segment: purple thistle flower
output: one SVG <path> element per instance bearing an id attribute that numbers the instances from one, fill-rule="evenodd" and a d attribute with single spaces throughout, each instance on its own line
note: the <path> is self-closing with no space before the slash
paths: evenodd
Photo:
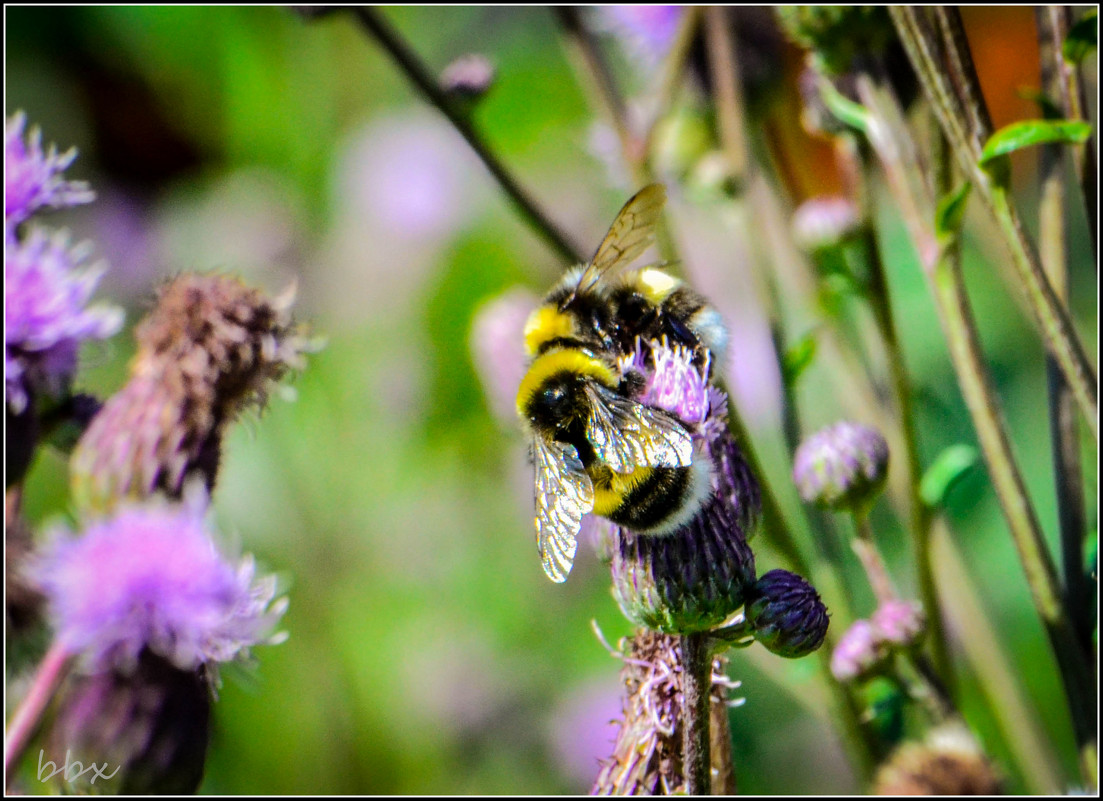
<path id="1" fill-rule="evenodd" d="M 850 626 L 836 645 L 831 657 L 830 670 L 837 680 L 844 683 L 871 675 L 875 670 L 881 666 L 888 655 L 888 651 L 868 620 L 860 619 Z"/>
<path id="2" fill-rule="evenodd" d="M 192 497 L 181 505 L 155 504 L 123 508 L 113 519 L 92 524 L 80 538 L 57 538 L 32 571 L 48 599 L 58 641 L 75 653 L 82 654 L 91 671 L 133 669 L 145 648 L 185 671 L 204 665 L 210 669 L 246 653 L 250 646 L 281 641 L 270 633 L 286 609 L 285 597 L 272 602 L 276 589 L 274 575 L 256 580 L 254 562 L 249 555 L 236 565 L 222 557 L 203 522 L 201 508 Z"/>
<path id="3" fill-rule="evenodd" d="M 64 180 L 60 175 L 76 157 L 75 147 L 59 155 L 53 144 L 45 154 L 41 146 L 41 131 L 37 128 L 32 129 L 25 143 L 24 138 L 25 113 L 19 112 L 6 121 L 5 162 L 5 220 L 6 234 L 11 235 L 17 226 L 43 207 L 62 208 L 90 202 L 95 196 L 85 182 Z"/>
<path id="4" fill-rule="evenodd" d="M 653 67 L 659 63 L 673 43 L 684 8 L 676 5 L 619 5 L 597 7 L 598 25 L 620 40 L 628 56 L 646 67 Z"/>
<path id="5" fill-rule="evenodd" d="M 693 469 L 706 471 L 699 508 L 672 532 L 642 535 L 620 526 L 614 526 L 611 545 L 614 594 L 624 614 L 635 623 L 670 634 L 709 630 L 738 610 L 755 578 L 754 555 L 747 543 L 756 528 L 760 507 L 759 485 L 726 425 L 726 396 L 708 383 L 709 361 L 699 367 L 693 365 L 691 351 L 662 342 L 639 343 L 633 356 L 621 361 L 621 369 L 642 371 L 645 380 L 640 402 L 673 413 L 686 422 L 694 438 Z"/>
<path id="6" fill-rule="evenodd" d="M 29 394 L 36 390 L 58 393 L 75 370 L 79 346 L 86 339 L 102 339 L 113 335 L 122 325 L 122 309 L 104 306 L 88 306 L 88 302 L 103 271 L 102 266 L 82 266 L 87 254 L 87 245 L 69 246 L 66 233 L 51 234 L 41 228 L 33 228 L 21 242 L 9 230 L 5 240 L 5 351 L 6 400 L 15 413 L 19 413 L 26 406 Z"/>
<path id="7" fill-rule="evenodd" d="M 887 476 L 889 453 L 887 443 L 879 432 L 872 428 L 851 422 L 841 422 L 814 433 L 801 444 L 794 457 L 793 479 L 803 500 L 834 508 L 859 509 L 865 504 L 870 503 L 882 487 Z"/>
<path id="8" fill-rule="evenodd" d="M 694 425 L 704 423 L 709 416 L 713 393 L 726 400 L 723 394 L 711 388 L 708 382 L 711 354 L 706 352 L 703 366 L 699 368 L 693 364 L 694 354 L 692 350 L 678 344 L 670 345 L 664 336 L 661 342 L 651 341 L 646 347 L 638 342 L 633 356 L 620 360 L 622 373 L 630 369 L 638 370 L 646 376 L 646 382 L 639 402 L 673 413 L 685 422 Z"/>
<path id="9" fill-rule="evenodd" d="M 877 637 L 885 643 L 896 646 L 909 646 L 918 643 L 922 638 L 926 628 L 926 618 L 923 608 L 919 603 L 899 600 L 890 600 L 881 603 L 869 620 Z"/>

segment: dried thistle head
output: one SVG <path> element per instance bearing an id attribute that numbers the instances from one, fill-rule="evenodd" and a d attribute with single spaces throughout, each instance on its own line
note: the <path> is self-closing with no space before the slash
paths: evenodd
<path id="1" fill-rule="evenodd" d="M 601 795 L 670 795 L 685 792 L 682 764 L 683 712 L 682 667 L 679 638 L 640 628 L 633 637 L 621 642 L 623 665 L 621 676 L 624 686 L 623 719 L 612 757 L 604 762 L 590 794 Z M 726 678 L 726 660 L 719 656 L 713 659 L 711 698 L 713 709 L 720 705 L 722 714 L 727 717 L 728 691 L 739 685 Z"/>
<path id="2" fill-rule="evenodd" d="M 178 499 L 188 476 L 201 475 L 209 489 L 214 486 L 224 429 L 246 408 L 263 406 L 274 383 L 292 369 L 301 368 L 308 342 L 290 317 L 291 291 L 273 300 L 231 276 L 182 274 L 161 288 L 153 311 L 137 326 L 138 351 L 132 363 L 130 381 L 104 404 L 76 446 L 71 462 L 71 479 L 76 503 L 83 512 L 106 513 L 122 498 L 142 499 L 156 492 Z"/>
<path id="3" fill-rule="evenodd" d="M 1001 776 L 967 729 L 959 722 L 951 722 L 932 730 L 922 743 L 912 742 L 902 744 L 878 770 L 873 782 L 872 793 L 880 795 L 994 795 L 1003 793 Z"/>

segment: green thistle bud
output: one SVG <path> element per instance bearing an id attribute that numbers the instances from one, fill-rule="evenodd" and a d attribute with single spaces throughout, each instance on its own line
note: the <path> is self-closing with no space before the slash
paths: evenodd
<path id="1" fill-rule="evenodd" d="M 754 628 L 755 638 L 773 653 L 788 658 L 805 656 L 819 648 L 825 637 L 829 624 L 826 608 L 815 589 L 804 578 L 785 570 L 775 569 L 760 577 L 750 591 L 745 611 L 747 620 Z"/>
<path id="2" fill-rule="evenodd" d="M 800 445 L 794 457 L 793 479 L 803 500 L 832 508 L 863 511 L 882 489 L 887 475 L 889 452 L 886 441 L 876 429 L 849 422 L 842 422 L 816 432 Z"/>

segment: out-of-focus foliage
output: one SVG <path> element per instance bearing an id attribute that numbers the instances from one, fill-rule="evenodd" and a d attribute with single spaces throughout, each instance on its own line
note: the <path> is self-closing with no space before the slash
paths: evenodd
<path id="1" fill-rule="evenodd" d="M 585 543 L 565 586 L 546 581 L 533 546 L 530 473 L 518 429 L 494 417 L 471 358 L 472 319 L 481 303 L 517 284 L 542 293 L 564 266 L 518 218 L 459 135 L 412 88 L 346 13 L 307 21 L 287 8 L 8 7 L 6 11 L 6 115 L 22 108 L 49 140 L 81 151 L 69 174 L 92 182 L 98 200 L 55 218 L 96 245 L 110 266 L 99 295 L 127 305 L 129 325 L 146 310 L 155 284 L 183 268 L 233 271 L 274 292 L 298 281 L 296 314 L 329 342 L 294 383 L 295 402 L 274 398 L 265 413 L 232 429 L 214 497 L 219 526 L 286 579 L 288 642 L 257 650 L 257 670 L 224 677 L 203 791 L 211 793 L 536 794 L 586 791 L 613 745 L 618 666 L 590 630 L 594 618 L 611 643 L 630 630 L 611 597 L 608 571 Z M 575 241 L 590 250 L 633 188 L 601 144 L 611 140 L 579 84 L 555 18 L 546 8 L 385 8 L 385 15 L 436 71 L 470 51 L 487 55 L 498 77 L 472 114 L 488 142 Z M 777 404 L 778 375 L 764 315 L 758 310 L 748 253 L 765 252 L 776 265 L 793 341 L 820 325 L 815 298 L 784 276 L 798 255 L 788 240 L 786 199 L 753 210 L 758 242 L 739 242 L 707 193 L 679 192 L 670 216 L 688 277 L 728 316 L 733 338 L 732 398 L 743 409 L 775 492 L 794 521 L 805 520 L 790 475 Z M 789 661 L 753 648 L 732 654 L 729 669 L 747 703 L 731 712 L 736 773 L 742 793 L 847 793 L 857 789 L 823 705 L 812 659 Z M 940 495 L 991 624 L 1052 750 L 1066 772 L 1074 762 L 1062 692 L 1018 562 L 984 471 L 971 469 Z M 970 209 L 964 267 L 986 350 L 1031 493 L 1053 548 L 1058 548 L 1042 354 L 1029 324 L 998 275 L 1006 256 L 979 213 Z M 924 465 L 951 445 L 976 441 L 905 229 L 891 213 L 880 215 L 878 231 L 916 402 Z M 800 366 L 797 400 L 810 431 L 841 418 L 847 386 L 818 347 Z M 45 448 L 31 469 L 24 501 L 32 526 L 66 511 L 65 459 Z M 121 387 L 133 346 L 128 329 L 105 346 L 85 349 L 76 388 L 105 396 Z M 1085 223 L 1071 218 L 1072 310 L 1091 341 L 1097 303 Z M 910 546 L 899 521 L 883 502 L 872 514 L 889 565 L 911 597 Z M 965 713 L 997 760 L 1011 759 L 969 670 L 962 673 Z M 839 537 L 814 549 L 843 562 L 844 575 L 858 584 L 859 566 Z M 868 609 L 842 609 L 837 588 L 821 588 L 839 631 Z M 757 543 L 761 573 L 779 565 L 769 542 Z M 1017 179 L 1032 171 L 1032 162 L 1016 157 Z M 1095 495 L 1096 467 L 1088 464 L 1087 487 Z"/>

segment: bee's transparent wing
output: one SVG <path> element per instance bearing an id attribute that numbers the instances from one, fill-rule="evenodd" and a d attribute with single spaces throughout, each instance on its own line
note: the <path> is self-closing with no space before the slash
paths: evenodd
<path id="1" fill-rule="evenodd" d="M 582 516 L 593 509 L 594 497 L 592 483 L 572 445 L 535 437 L 532 448 L 535 465 L 535 522 L 538 548 L 544 570 L 550 579 L 556 582 L 564 582 L 572 567 L 577 547 L 577 536 L 580 529 Z"/>
<path id="2" fill-rule="evenodd" d="M 590 406 L 586 429 L 587 439 L 600 459 L 613 471 L 623 474 L 630 473 L 639 466 L 664 467 L 684 467 L 692 464 L 692 436 L 677 418 L 663 411 L 646 406 L 616 393 L 592 381 L 585 386 Z"/>
<path id="3" fill-rule="evenodd" d="M 665 188 L 660 184 L 650 184 L 642 189 L 631 198 L 620 211 L 591 261 L 581 275 L 575 294 L 583 294 L 604 274 L 618 267 L 626 266 L 644 252 L 653 241 L 655 226 L 660 216 L 666 197 Z"/>

